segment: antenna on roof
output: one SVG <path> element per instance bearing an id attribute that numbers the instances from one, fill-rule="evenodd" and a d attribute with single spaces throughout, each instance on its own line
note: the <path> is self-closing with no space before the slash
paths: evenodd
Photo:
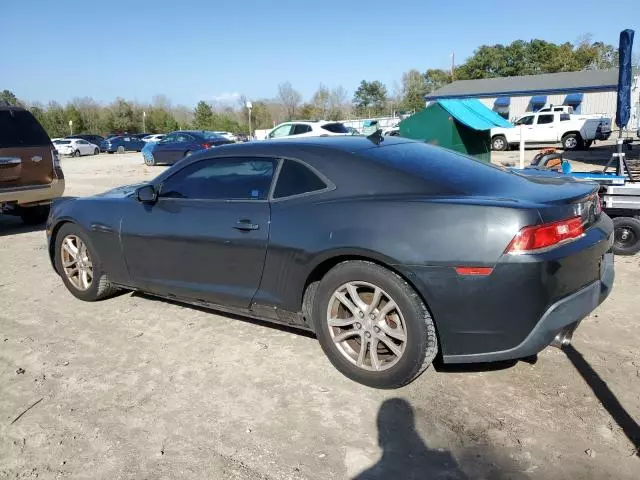
<path id="1" fill-rule="evenodd" d="M 382 134 L 383 130 L 381 129 L 377 129 L 376 131 L 366 137 L 367 139 L 371 141 L 376 145 L 380 145 L 384 140 L 384 138 Z"/>

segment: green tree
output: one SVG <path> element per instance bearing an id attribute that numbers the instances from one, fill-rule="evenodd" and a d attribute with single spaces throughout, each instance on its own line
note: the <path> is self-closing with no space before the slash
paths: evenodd
<path id="1" fill-rule="evenodd" d="M 447 71 L 440 69 L 429 69 L 424 73 L 425 82 L 425 86 L 428 93 L 438 89 L 447 84 L 452 82 L 451 73 Z"/>
<path id="2" fill-rule="evenodd" d="M 22 106 L 22 102 L 20 102 L 12 91 L 6 89 L 0 92 L 0 105 L 13 106 Z"/>
<path id="3" fill-rule="evenodd" d="M 75 106 L 69 103 L 64 110 L 64 114 L 65 120 L 68 126 L 69 121 L 72 121 L 73 132 L 74 134 L 83 133 L 87 133 L 84 124 L 81 114 Z"/>
<path id="4" fill-rule="evenodd" d="M 105 117 L 105 130 L 109 133 L 113 132 L 124 133 L 137 132 L 140 128 L 138 126 L 138 122 L 135 116 L 132 104 L 121 98 L 117 98 L 107 109 Z"/>
<path id="5" fill-rule="evenodd" d="M 378 80 L 370 82 L 362 80 L 358 88 L 354 93 L 353 102 L 359 113 L 371 116 L 383 113 L 387 98 L 387 88 Z"/>
<path id="6" fill-rule="evenodd" d="M 212 109 L 210 105 L 204 101 L 200 101 L 197 105 L 194 111 L 194 118 L 193 123 L 195 128 L 204 130 L 212 128 L 213 122 L 213 113 Z"/>
<path id="7" fill-rule="evenodd" d="M 413 110 L 419 110 L 425 107 L 424 97 L 428 92 L 428 86 L 426 82 L 425 76 L 415 69 L 409 71 L 404 73 L 402 77 L 401 96 L 400 108 L 406 111 Z"/>
<path id="8" fill-rule="evenodd" d="M 65 113 L 63 107 L 56 102 L 49 102 L 49 103 L 44 111 L 42 125 L 51 138 L 68 136 L 70 133 L 68 124 L 68 120 L 65 120 Z"/>

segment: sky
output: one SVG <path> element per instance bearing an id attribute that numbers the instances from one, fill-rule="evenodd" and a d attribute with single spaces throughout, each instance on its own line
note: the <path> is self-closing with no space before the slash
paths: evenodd
<path id="1" fill-rule="evenodd" d="M 192 106 L 200 100 L 232 103 L 242 94 L 253 100 L 276 97 L 278 84 L 287 80 L 308 100 L 321 82 L 331 88 L 341 85 L 352 95 L 361 80 L 381 80 L 391 91 L 408 69 L 450 68 L 452 51 L 458 64 L 473 53 L 477 46 L 538 38 L 554 42 L 574 42 L 586 33 L 596 40 L 617 45 L 620 30 L 632 27 L 640 40 L 637 0 L 617 0 L 615 10 L 627 13 L 617 16 L 612 9 L 602 9 L 602 0 L 444 0 L 352 1 L 318 0 L 244 0 L 240 2 L 213 0 L 112 0 L 108 2 L 91 0 L 1 0 L 0 89 L 11 89 L 21 100 L 64 103 L 75 97 L 89 96 L 105 104 L 118 97 L 147 103 L 157 94 L 165 94 L 175 104 Z"/>

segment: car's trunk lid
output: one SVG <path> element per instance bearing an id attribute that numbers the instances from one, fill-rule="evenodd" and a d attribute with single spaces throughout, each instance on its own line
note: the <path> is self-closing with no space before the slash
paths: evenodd
<path id="1" fill-rule="evenodd" d="M 21 109 L 1 109 L 0 114 L 0 190 L 14 189 L 24 187 L 50 184 L 54 176 L 54 170 L 51 141 L 37 121 L 29 112 Z"/>

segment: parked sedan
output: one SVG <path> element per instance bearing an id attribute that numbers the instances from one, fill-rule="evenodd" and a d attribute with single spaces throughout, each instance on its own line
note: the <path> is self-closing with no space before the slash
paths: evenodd
<path id="1" fill-rule="evenodd" d="M 110 153 L 123 153 L 126 151 L 135 151 L 140 152 L 145 145 L 145 142 L 138 138 L 132 136 L 124 135 L 122 136 L 109 137 L 100 144 L 100 151 Z"/>
<path id="2" fill-rule="evenodd" d="M 439 350 L 445 363 L 488 362 L 532 356 L 550 344 L 568 343 L 577 324 L 606 298 L 613 286 L 612 221 L 600 209 L 596 186 L 563 178 L 535 178 L 513 173 L 434 146 L 397 137 L 373 141 L 362 135 L 339 138 L 313 138 L 283 142 L 253 142 L 204 150 L 169 168 L 149 183 L 118 188 L 100 195 L 73 199 L 54 205 L 47 227 L 49 255 L 68 291 L 81 300 L 94 301 L 112 294 L 118 289 L 136 289 L 164 297 L 313 331 L 332 364 L 346 376 L 372 387 L 393 388 L 408 384 L 430 365 Z"/>
<path id="3" fill-rule="evenodd" d="M 100 150 L 98 146 L 83 139 L 69 138 L 64 139 L 59 139 L 54 141 L 53 143 L 57 151 L 61 155 L 70 155 L 76 157 L 83 155 L 96 155 L 100 153 Z"/>
<path id="4" fill-rule="evenodd" d="M 173 164 L 184 157 L 199 150 L 235 143 L 213 132 L 207 131 L 177 131 L 169 134 L 152 148 L 154 149 L 148 149 L 149 155 L 144 155 L 145 164 L 150 166 L 158 164 Z"/>

